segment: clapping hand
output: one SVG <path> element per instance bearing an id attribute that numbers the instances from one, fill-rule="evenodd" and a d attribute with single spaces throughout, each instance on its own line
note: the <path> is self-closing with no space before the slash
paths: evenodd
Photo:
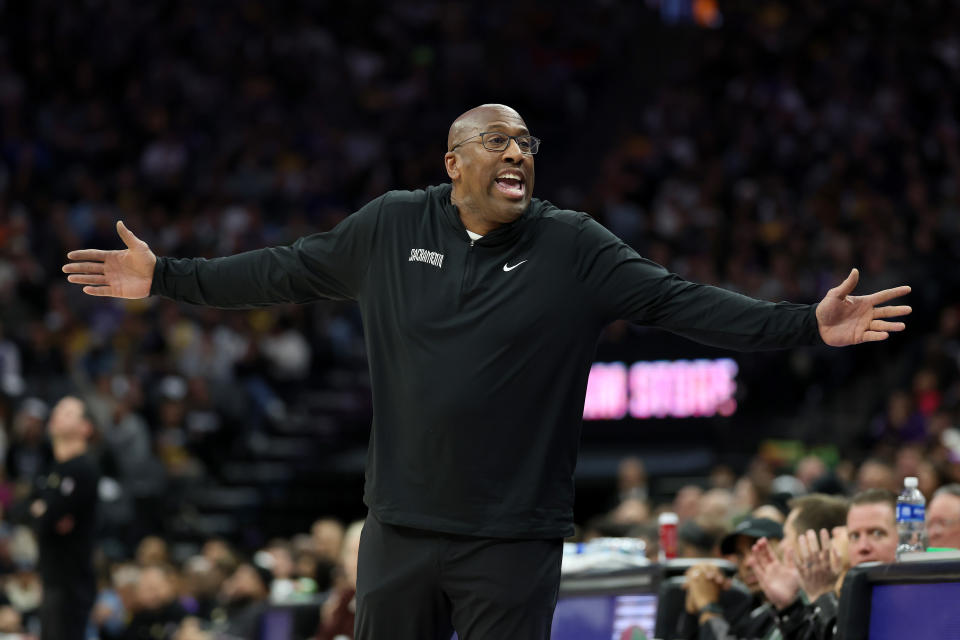
<path id="1" fill-rule="evenodd" d="M 786 550 L 784 560 L 778 557 L 766 538 L 761 538 L 752 546 L 752 551 L 755 574 L 767 599 L 779 609 L 784 609 L 796 599 L 801 586 L 800 575 L 795 565 L 793 553 L 790 549 Z"/>
<path id="2" fill-rule="evenodd" d="M 847 538 L 844 527 L 838 527 L 833 530 L 833 536 L 825 529 L 821 529 L 818 536 L 817 532 L 811 529 L 798 537 L 797 545 L 798 549 L 797 567 L 800 577 L 801 585 L 811 602 L 833 589 L 843 568 L 843 560 L 840 548 L 841 539 Z"/>

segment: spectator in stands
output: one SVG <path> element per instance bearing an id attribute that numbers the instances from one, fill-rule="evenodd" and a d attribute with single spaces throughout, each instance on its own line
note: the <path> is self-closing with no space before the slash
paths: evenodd
<path id="1" fill-rule="evenodd" d="M 648 497 L 648 481 L 646 471 L 642 460 L 634 455 L 621 459 L 618 465 L 617 475 L 618 495 L 618 503 L 634 497 L 646 501 Z"/>
<path id="2" fill-rule="evenodd" d="M 717 488 L 713 488 L 706 491 L 702 496 L 699 503 L 699 516 L 711 522 L 716 522 L 729 523 L 735 514 L 734 511 L 734 494 L 730 489 Z"/>
<path id="3" fill-rule="evenodd" d="M 818 481 L 828 473 L 828 469 L 826 465 L 820 457 L 815 455 L 808 455 L 799 460 L 796 465 L 795 475 L 805 487 L 808 492 L 813 492 Z"/>
<path id="4" fill-rule="evenodd" d="M 45 471 L 50 462 L 51 454 L 47 443 L 44 438 L 44 426 L 49 414 L 48 404 L 37 398 L 26 398 L 14 416 L 12 437 L 6 452 L 5 464 L 6 476 L 10 481 L 23 487 L 29 487 L 33 479 Z"/>
<path id="5" fill-rule="evenodd" d="M 142 567 L 157 566 L 164 566 L 170 563 L 169 557 L 167 543 L 164 539 L 156 535 L 151 535 L 142 539 L 138 545 L 136 551 L 136 563 Z"/>
<path id="6" fill-rule="evenodd" d="M 760 538 L 779 540 L 783 534 L 783 529 L 779 524 L 771 520 L 750 517 L 740 522 L 734 530 L 722 539 L 720 547 L 721 555 L 732 557 L 737 567 L 737 582 L 733 583 L 726 579 L 718 567 L 712 564 L 698 564 L 686 571 L 686 611 L 688 616 L 682 617 L 678 623 L 678 635 L 687 638 L 695 636 L 703 639 L 762 638 L 775 626 L 773 612 L 766 603 L 754 570 L 752 545 Z M 742 598 L 730 599 L 721 607 L 721 592 L 735 589 L 742 592 Z M 694 633 L 699 625 L 699 633 Z"/>
<path id="7" fill-rule="evenodd" d="M 226 541 L 220 538 L 213 538 L 206 541 L 203 545 L 201 554 L 212 563 L 220 568 L 228 575 L 232 574 L 238 565 L 238 561 L 235 553 L 230 544 Z"/>
<path id="8" fill-rule="evenodd" d="M 819 494 L 813 494 L 793 499 L 790 503 L 791 509 L 784 526 L 784 538 L 780 545 L 779 552 L 774 552 L 764 540 L 759 540 L 754 547 L 758 580 L 767 598 L 776 609 L 778 628 L 791 630 L 801 624 L 808 614 L 805 603 L 822 595 L 820 590 L 824 588 L 822 580 L 815 585 L 804 583 L 803 576 L 796 566 L 801 547 L 809 548 L 809 536 L 829 535 L 833 531 L 838 540 L 845 534 L 841 530 L 847 521 L 848 503 L 845 499 Z M 837 578 L 833 577 L 825 581 L 832 587 Z M 834 569 L 839 569 L 838 560 L 834 558 Z M 801 590 L 805 595 L 801 599 Z"/>
<path id="9" fill-rule="evenodd" d="M 246 561 L 240 564 L 233 573 L 223 584 L 220 591 L 220 599 L 226 620 L 224 634 L 245 638 L 255 637 L 259 630 L 260 618 L 267 607 L 271 577 L 270 572 Z"/>
<path id="10" fill-rule="evenodd" d="M 895 562 L 898 539 L 896 523 L 896 494 L 889 490 L 878 489 L 861 492 L 852 498 L 847 518 L 846 531 L 848 541 L 849 565 L 853 566 L 870 561 L 889 563 Z"/>
<path id="11" fill-rule="evenodd" d="M 160 566 L 148 566 L 141 569 L 136 589 L 136 608 L 124 635 L 124 640 L 152 640 L 171 636 L 185 617 L 186 613 L 178 600 L 172 576 L 172 568 Z"/>
<path id="12" fill-rule="evenodd" d="M 273 539 L 265 549 L 255 553 L 254 562 L 259 566 L 269 569 L 271 573 L 270 590 L 270 601 L 274 603 L 281 603 L 296 599 L 299 585 L 296 581 L 295 565 L 291 545 L 285 539 Z"/>
<path id="13" fill-rule="evenodd" d="M 131 586 L 135 587 L 139 572 L 136 567 L 121 565 L 116 567 L 106 568 L 97 568 L 101 575 L 98 576 L 98 594 L 91 613 L 91 625 L 96 636 L 102 640 L 118 640 L 123 637 L 128 621 L 128 613 L 131 609 L 132 599 L 130 592 Z"/>
<path id="14" fill-rule="evenodd" d="M 858 493 L 870 489 L 883 489 L 894 491 L 897 489 L 898 484 L 894 469 L 890 464 L 878 459 L 868 459 L 862 463 L 858 471 L 856 479 L 856 486 Z"/>
<path id="15" fill-rule="evenodd" d="M 753 517 L 770 519 L 784 526 L 786 518 L 783 512 L 778 506 L 771 504 L 763 504 L 756 507 L 751 513 Z"/>
<path id="16" fill-rule="evenodd" d="M 99 471 L 87 448 L 94 429 L 84 404 L 78 397 L 66 396 L 58 402 L 51 413 L 48 428 L 54 459 L 45 476 L 40 478 L 29 501 L 29 512 L 38 537 L 40 574 L 43 582 L 43 600 L 40 611 L 43 639 L 82 638 L 96 593 L 96 581 L 93 567 Z"/>
<path id="17" fill-rule="evenodd" d="M 896 494 L 882 489 L 869 489 L 854 496 L 847 512 L 845 528 L 810 530 L 798 534 L 795 548 L 790 548 L 781 561 L 762 539 L 754 546 L 758 575 L 765 591 L 778 608 L 777 625 L 786 640 L 809 640 L 834 637 L 840 588 L 846 568 L 870 561 L 893 563 L 896 558 L 897 536 L 895 518 Z M 795 596 L 799 587 L 807 594 L 805 603 Z"/>
<path id="18" fill-rule="evenodd" d="M 927 508 L 927 529 L 929 540 L 929 546 L 960 549 L 960 484 L 952 483 L 941 487 L 934 493 L 932 499 Z"/>
<path id="19" fill-rule="evenodd" d="M 678 515 L 678 518 L 681 523 L 689 519 L 695 518 L 701 511 L 700 507 L 703 494 L 703 489 L 696 485 L 686 485 L 679 490 L 674 498 L 672 510 Z"/>
<path id="20" fill-rule="evenodd" d="M 9 634 L 13 637 L 22 637 L 25 631 L 20 613 L 13 607 L 5 604 L 0 606 L 0 634 Z"/>
<path id="21" fill-rule="evenodd" d="M 188 615 L 209 619 L 212 611 L 216 604 L 216 598 L 225 577 L 218 566 L 200 554 L 188 559 L 184 564 L 181 583 L 180 603 Z"/>
<path id="22" fill-rule="evenodd" d="M 796 558 L 799 542 L 799 538 L 811 530 L 817 532 L 824 530 L 831 532 L 837 527 L 845 526 L 848 514 L 849 504 L 847 500 L 843 498 L 821 494 L 812 494 L 807 496 L 802 496 L 789 501 L 790 511 L 784 524 L 784 538 L 780 549 L 785 553 L 792 553 Z"/>
<path id="23" fill-rule="evenodd" d="M 311 528 L 311 535 L 313 542 L 313 548 L 317 561 L 316 580 L 319 591 L 325 591 L 330 588 L 332 580 L 332 572 L 339 562 L 344 533 L 344 526 L 340 521 L 334 518 L 323 518 L 314 522 Z"/>
<path id="24" fill-rule="evenodd" d="M 356 603 L 355 599 L 360 537 L 364 522 L 358 520 L 349 526 L 344 536 L 342 553 L 339 563 L 340 579 L 322 606 L 320 625 L 314 640 L 334 640 L 353 638 Z"/>
<path id="25" fill-rule="evenodd" d="M 701 519 L 693 519 L 686 521 L 679 525 L 677 535 L 677 555 L 681 558 L 704 558 L 719 557 L 719 542 L 727 532 L 722 525 Z"/>

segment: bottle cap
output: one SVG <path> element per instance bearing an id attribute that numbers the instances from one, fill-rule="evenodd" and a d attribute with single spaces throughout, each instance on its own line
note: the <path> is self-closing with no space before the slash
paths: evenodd
<path id="1" fill-rule="evenodd" d="M 904 482 L 904 486 L 907 488 L 916 488 L 918 485 L 918 477 L 905 477 Z"/>
<path id="2" fill-rule="evenodd" d="M 658 525 L 671 524 L 678 524 L 678 514 L 671 512 L 663 512 L 658 517 Z"/>

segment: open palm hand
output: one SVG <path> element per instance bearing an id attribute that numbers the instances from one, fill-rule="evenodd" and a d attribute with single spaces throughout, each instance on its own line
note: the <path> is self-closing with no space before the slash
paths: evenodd
<path id="1" fill-rule="evenodd" d="M 88 295 L 135 299 L 148 297 L 151 291 L 154 269 L 157 259 L 146 243 L 138 238 L 126 228 L 122 221 L 117 221 L 117 232 L 128 249 L 116 250 L 82 249 L 69 252 L 67 256 L 72 262 L 65 264 L 62 268 L 63 272 L 68 273 L 68 282 L 84 285 L 83 290 Z"/>
<path id="2" fill-rule="evenodd" d="M 912 289 L 908 286 L 901 286 L 862 296 L 851 295 L 859 279 L 859 272 L 854 268 L 844 282 L 829 291 L 816 309 L 816 316 L 821 337 L 826 344 L 833 346 L 845 346 L 867 342 L 884 340 L 889 337 L 889 332 L 902 331 L 905 327 L 904 322 L 891 322 L 884 319 L 907 315 L 913 310 L 907 305 L 891 306 L 879 306 L 893 299 L 908 294 Z"/>

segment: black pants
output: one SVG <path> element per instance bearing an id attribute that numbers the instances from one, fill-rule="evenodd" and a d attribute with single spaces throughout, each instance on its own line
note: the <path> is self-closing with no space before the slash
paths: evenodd
<path id="1" fill-rule="evenodd" d="M 93 588 L 91 584 L 88 593 L 76 593 L 78 589 L 62 587 L 45 587 L 39 613 L 41 625 L 41 640 L 84 640 L 90 613 L 93 603 Z"/>
<path id="2" fill-rule="evenodd" d="M 355 640 L 450 640 L 454 628 L 462 640 L 548 640 L 559 588 L 562 540 L 522 540 L 479 538 L 431 532 L 381 523 L 371 514 L 367 519 L 361 537 L 359 556 Z"/>

